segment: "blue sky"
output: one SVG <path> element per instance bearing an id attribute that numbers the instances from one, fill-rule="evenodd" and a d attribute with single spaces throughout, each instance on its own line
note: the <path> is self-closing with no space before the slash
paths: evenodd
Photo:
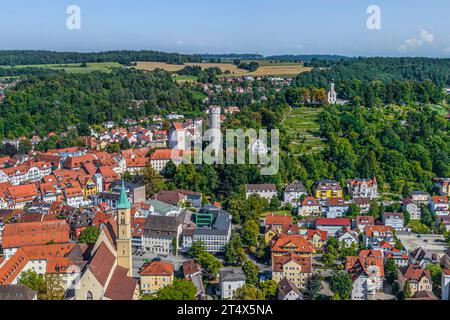
<path id="1" fill-rule="evenodd" d="M 239 0 L 64 0 L 16 0 L 2 2 L 0 12 L 0 49 L 44 49 L 66 51 L 92 51 L 122 49 L 150 49 L 188 53 L 258 53 L 266 55 L 273 54 L 328 54 L 361 55 L 424 56 L 450 57 L 450 1 L 445 0 Z M 369 31 L 366 26 L 366 8 L 373 3 L 381 8 L 381 30 Z M 81 8 L 81 30 L 67 30 L 66 25 L 66 8 L 73 3 Z"/>

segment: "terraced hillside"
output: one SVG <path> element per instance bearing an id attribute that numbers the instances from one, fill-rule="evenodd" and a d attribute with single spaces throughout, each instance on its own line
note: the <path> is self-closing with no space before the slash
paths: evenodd
<path id="1" fill-rule="evenodd" d="M 293 108 L 283 121 L 283 125 L 291 136 L 293 138 L 294 152 L 297 155 L 312 153 L 316 153 L 324 149 L 323 139 L 318 136 L 319 130 L 319 125 L 317 122 L 317 116 L 324 110 L 321 108 L 314 108 L 302 107 L 300 108 Z"/>

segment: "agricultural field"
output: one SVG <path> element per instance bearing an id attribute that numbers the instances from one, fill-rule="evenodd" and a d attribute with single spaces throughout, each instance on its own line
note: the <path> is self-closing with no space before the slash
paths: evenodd
<path id="1" fill-rule="evenodd" d="M 63 70 L 68 73 L 85 73 L 97 71 L 104 72 L 110 72 L 114 68 L 120 68 L 124 67 L 120 64 L 115 62 L 100 62 L 96 63 L 87 63 L 87 67 L 82 67 L 80 63 L 70 64 L 50 64 L 28 65 L 19 65 L 11 67 L 12 66 L 0 66 L 0 68 L 43 68 L 57 70 Z"/>
<path id="2" fill-rule="evenodd" d="M 284 120 L 282 124 L 292 138 L 294 147 L 294 153 L 297 155 L 321 152 L 320 151 L 324 149 L 324 143 L 322 138 L 318 136 L 319 130 L 319 125 L 317 122 L 318 115 L 324 110 L 321 108 L 312 108 L 303 107 L 299 108 L 293 108 Z"/>
<path id="3" fill-rule="evenodd" d="M 248 72 L 247 70 L 241 69 L 231 63 L 187 63 L 184 65 L 176 65 L 159 62 L 137 62 L 137 68 L 139 69 L 152 71 L 158 68 L 163 69 L 169 72 L 176 72 L 183 69 L 186 65 L 193 66 L 200 66 L 205 69 L 208 68 L 219 67 L 224 73 L 229 72 L 223 76 L 246 76 L 244 75 L 253 76 L 294 76 L 300 73 L 310 71 L 311 68 L 304 67 L 302 63 L 284 62 L 273 62 L 262 60 L 257 62 L 261 65 L 256 72 Z"/>

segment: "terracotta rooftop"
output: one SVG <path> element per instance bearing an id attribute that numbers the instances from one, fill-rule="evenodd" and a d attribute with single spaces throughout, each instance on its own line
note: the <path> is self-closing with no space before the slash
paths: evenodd
<path id="1" fill-rule="evenodd" d="M 47 244 L 51 242 L 56 243 L 68 243 L 70 239 L 69 236 L 69 224 L 64 220 L 52 220 L 49 221 L 8 224 L 4 227 L 2 238 L 2 244 L 3 248 L 17 248 L 25 246 L 30 246 Z"/>
<path id="2" fill-rule="evenodd" d="M 170 263 L 169 263 L 162 261 L 154 261 L 147 263 L 143 266 L 141 271 L 140 272 L 141 277 L 144 276 L 168 276 L 173 275 L 174 270 L 174 266 Z"/>

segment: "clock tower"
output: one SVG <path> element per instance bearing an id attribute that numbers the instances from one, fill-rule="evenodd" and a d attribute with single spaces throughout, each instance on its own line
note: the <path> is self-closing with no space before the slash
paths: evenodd
<path id="1" fill-rule="evenodd" d="M 128 276 L 131 277 L 132 275 L 132 256 L 131 233 L 131 210 L 130 212 L 131 205 L 128 200 L 126 193 L 124 180 L 122 184 L 120 196 L 120 201 L 116 207 L 118 211 L 117 214 L 118 233 L 117 238 L 117 264 L 122 267 L 128 269 Z"/>

